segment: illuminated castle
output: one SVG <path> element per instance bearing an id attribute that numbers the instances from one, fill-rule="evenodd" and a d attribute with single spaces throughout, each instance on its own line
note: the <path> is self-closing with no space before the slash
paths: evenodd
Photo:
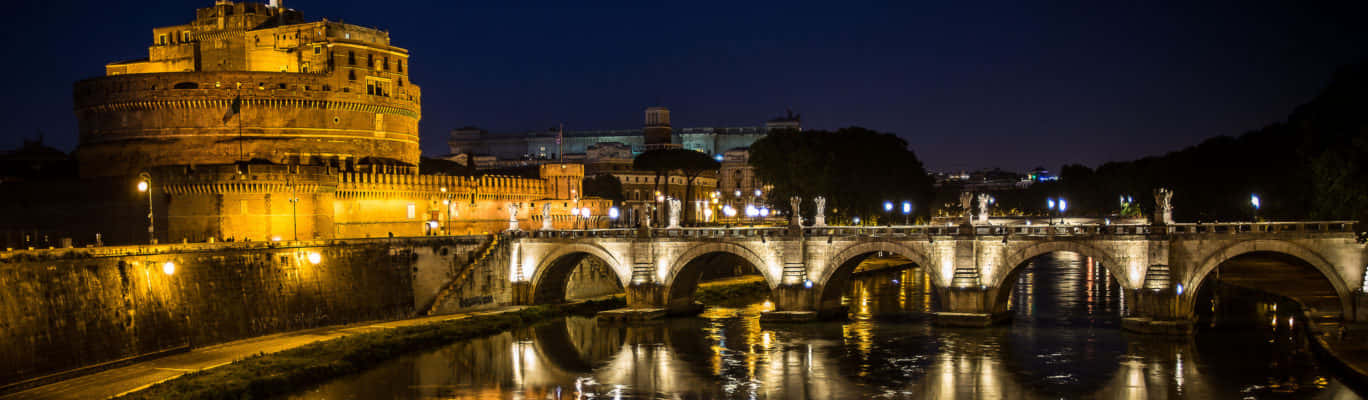
<path id="1" fill-rule="evenodd" d="M 269 4 L 223 1 L 197 11 L 191 23 L 153 29 L 147 59 L 108 63 L 105 76 L 78 81 L 73 89 L 80 136 L 76 156 L 81 182 L 57 185 L 70 192 L 60 195 L 50 189 L 9 186 L 0 191 L 11 195 L 0 231 L 22 231 L 26 240 L 36 236 L 73 237 L 77 244 L 92 242 L 98 232 L 106 243 L 147 242 L 147 207 L 153 208 L 154 235 L 159 241 L 277 240 L 495 232 L 509 228 L 507 205 L 514 202 L 523 229 L 540 228 L 543 205 L 552 204 L 553 227 L 586 223 L 568 210 L 590 208 L 591 215 L 606 216 L 607 201 L 581 198 L 582 165 L 548 164 L 534 177 L 418 175 L 421 88 L 409 81 L 410 52 L 393 44 L 387 31 L 325 20 L 306 22 L 300 12 Z M 149 192 L 134 190 L 143 173 L 151 183 Z M 81 204 L 64 204 L 74 198 L 90 198 Z"/>

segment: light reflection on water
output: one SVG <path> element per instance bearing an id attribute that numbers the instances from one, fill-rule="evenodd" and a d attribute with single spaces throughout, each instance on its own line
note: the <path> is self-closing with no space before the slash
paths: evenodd
<path id="1" fill-rule="evenodd" d="M 1013 325 L 985 329 L 936 328 L 922 321 L 894 322 L 881 317 L 930 312 L 936 300 L 924 271 L 916 268 L 868 273 L 855 277 L 845 302 L 852 314 L 850 321 L 783 325 L 759 324 L 758 313 L 773 307 L 766 302 L 743 308 L 710 308 L 697 318 L 679 318 L 639 325 L 599 325 L 591 318 L 571 317 L 540 326 L 457 343 L 439 349 L 386 362 L 367 372 L 337 380 L 292 397 L 298 399 L 447 399 L 782 398 L 786 399 L 897 398 L 963 399 L 978 398 L 1098 398 L 1125 399 L 1174 398 L 1359 398 L 1309 357 L 1288 310 L 1264 301 L 1253 305 L 1247 318 L 1263 322 L 1238 330 L 1205 332 L 1193 338 L 1170 339 L 1124 334 L 1117 329 L 1122 291 L 1105 269 L 1071 253 L 1040 258 L 1019 272 L 1019 284 L 1012 289 Z"/>

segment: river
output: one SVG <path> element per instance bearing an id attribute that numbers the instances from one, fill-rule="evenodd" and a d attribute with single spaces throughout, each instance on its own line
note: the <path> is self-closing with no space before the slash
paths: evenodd
<path id="1" fill-rule="evenodd" d="M 1241 315 L 1222 315 L 1217 325 L 1205 324 L 1195 337 L 1171 338 L 1126 334 L 1119 329 L 1124 293 L 1105 269 L 1074 253 L 1055 253 L 1032 260 L 1020 273 L 1011 299 L 1014 315 L 1012 324 L 983 329 L 934 327 L 922 318 L 936 303 L 924 271 L 917 268 L 882 270 L 857 274 L 845 299 L 852 314 L 850 320 L 799 324 L 759 324 L 758 314 L 771 306 L 766 302 L 739 308 L 709 308 L 700 316 L 633 325 L 600 325 L 591 318 L 570 317 L 539 326 L 462 342 L 385 362 L 363 373 L 338 379 L 294 395 L 290 399 L 492 399 L 629 399 L 762 398 L 777 399 L 927 398 L 932 399 L 1010 398 L 1198 399 L 1279 398 L 1351 399 L 1360 397 L 1310 354 L 1293 307 L 1270 298 L 1226 299 L 1247 303 L 1242 307 L 1221 307 Z"/>

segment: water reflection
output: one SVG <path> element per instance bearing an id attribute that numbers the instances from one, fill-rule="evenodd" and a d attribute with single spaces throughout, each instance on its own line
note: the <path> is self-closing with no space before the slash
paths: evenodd
<path id="1" fill-rule="evenodd" d="M 1021 271 L 1012 299 L 1019 315 L 1013 325 L 988 329 L 937 328 L 923 322 L 891 322 L 878 317 L 883 313 L 927 312 L 934 299 L 923 271 L 908 269 L 864 274 L 853 280 L 848 303 L 854 316 L 850 321 L 787 325 L 760 325 L 757 315 L 771 305 L 761 303 L 739 309 L 711 308 L 698 318 L 679 318 L 646 325 L 601 325 L 588 318 L 571 317 L 540 326 L 468 341 L 385 363 L 373 369 L 293 396 L 298 399 L 399 398 L 403 399 L 768 398 L 803 399 L 890 398 L 970 399 L 975 398 L 1264 398 L 1358 398 L 1313 361 L 1296 333 L 1300 323 L 1288 308 L 1257 299 L 1242 311 L 1258 323 L 1233 329 L 1205 331 L 1194 338 L 1170 339 L 1122 334 L 1111 321 L 1119 317 L 1120 291 L 1102 267 L 1087 268 L 1087 259 L 1064 255 L 1039 259 Z"/>

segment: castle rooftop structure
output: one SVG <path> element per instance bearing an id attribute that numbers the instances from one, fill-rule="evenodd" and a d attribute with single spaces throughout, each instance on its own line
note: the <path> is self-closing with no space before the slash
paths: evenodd
<path id="1" fill-rule="evenodd" d="M 260 3 L 217 1 L 212 7 L 200 8 L 190 23 L 153 29 L 147 58 L 106 64 L 106 76 L 76 82 L 74 92 L 80 139 L 76 155 L 83 176 L 128 175 L 160 166 L 220 164 L 257 160 L 280 164 L 332 165 L 348 171 L 361 162 L 406 167 L 418 165 L 421 88 L 409 81 L 409 51 L 392 45 L 387 31 L 327 20 L 306 22 L 300 12 Z"/>

